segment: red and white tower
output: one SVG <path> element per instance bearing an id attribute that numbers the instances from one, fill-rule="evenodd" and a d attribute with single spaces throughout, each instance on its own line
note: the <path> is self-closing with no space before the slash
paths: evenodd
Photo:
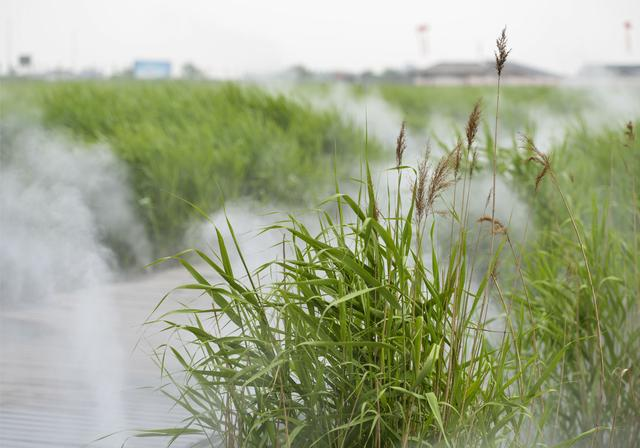
<path id="1" fill-rule="evenodd" d="M 631 21 L 626 20 L 628 21 L 623 22 L 623 26 L 625 31 L 625 47 L 627 54 L 631 55 L 632 53 L 632 25 Z"/>
<path id="2" fill-rule="evenodd" d="M 421 56 L 426 61 L 429 49 L 428 44 L 428 38 L 429 26 L 425 23 L 423 23 L 418 25 L 416 29 L 419 47 Z"/>

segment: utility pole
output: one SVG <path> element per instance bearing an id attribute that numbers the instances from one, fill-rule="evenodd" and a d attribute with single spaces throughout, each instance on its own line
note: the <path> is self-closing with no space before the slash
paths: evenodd
<path id="1" fill-rule="evenodd" d="M 628 55 L 632 55 L 632 35 L 631 31 L 632 29 L 632 25 L 631 21 L 626 20 L 628 21 L 623 22 L 623 26 L 625 30 L 625 48 Z"/>
<path id="2" fill-rule="evenodd" d="M 70 34 L 70 72 L 74 73 L 78 72 L 76 65 L 77 65 L 77 31 L 73 28 Z"/>
<path id="3" fill-rule="evenodd" d="M 426 23 L 422 23 L 417 26 L 416 30 L 418 39 L 418 43 L 421 55 L 424 61 L 426 61 L 429 49 L 428 44 L 428 35 L 429 27 Z"/>

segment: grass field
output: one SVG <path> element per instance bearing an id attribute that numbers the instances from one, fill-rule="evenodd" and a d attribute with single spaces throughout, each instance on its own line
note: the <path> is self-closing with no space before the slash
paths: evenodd
<path id="1" fill-rule="evenodd" d="M 105 141 L 128 166 L 142 215 L 159 254 L 177 249 L 193 212 L 183 198 L 212 213 L 226 200 L 245 196 L 292 205 L 330 195 L 311 226 L 293 215 L 267 229 L 282 239 L 282 254 L 256 271 L 234 268 L 231 259 L 244 253 L 230 223 L 217 231 L 216 252 L 198 251 L 176 257 L 193 276 L 193 284 L 182 286 L 211 299 L 204 309 L 181 308 L 157 318 L 154 325 L 175 335 L 159 353 L 177 358 L 184 372 L 163 371 L 165 380 L 178 388 L 173 399 L 191 415 L 182 428 L 157 429 L 145 434 L 172 437 L 191 431 L 228 446 L 412 447 L 417 446 L 637 446 L 640 442 L 640 308 L 640 209 L 638 113 L 621 120 L 611 114 L 594 125 L 592 113 L 596 101 L 584 88 L 512 87 L 502 89 L 497 113 L 495 87 L 420 87 L 389 85 L 351 89 L 356 98 L 375 94 L 406 118 L 408 130 L 419 132 L 441 117 L 452 122 L 449 135 L 440 135 L 441 156 L 409 161 L 403 131 L 395 148 L 383 148 L 336 111 L 316 111 L 303 101 L 265 93 L 258 88 L 211 84 L 108 82 L 16 85 L 4 104 L 26 103 L 40 112 L 42 123 L 88 142 Z M 527 221 L 520 230 L 497 218 L 496 210 L 513 206 L 496 193 L 496 180 L 505 184 L 526 210 Z M 368 165 L 392 158 L 387 185 Z M 311 86 L 308 95 L 320 95 L 331 86 Z M 484 213 L 476 217 L 470 209 L 484 203 Z M 558 129 L 540 128 L 570 122 L 576 124 Z M 473 109 L 478 97 L 484 97 L 482 109 Z M 480 178 L 494 188 L 478 188 Z M 366 145 L 369 164 L 361 158 Z M 554 142 L 540 136 L 562 136 Z M 355 183 L 346 179 L 360 172 Z"/>
<path id="2" fill-rule="evenodd" d="M 465 123 L 466 113 L 477 99 L 484 98 L 489 102 L 486 106 L 491 107 L 495 96 L 495 87 L 485 86 L 443 86 L 439 87 L 425 86 L 421 87 L 398 85 L 382 85 L 379 90 L 382 97 L 389 103 L 398 107 L 406 114 L 408 125 L 418 129 L 429 126 L 429 117 L 448 117 L 454 122 Z M 507 86 L 502 88 L 503 104 L 502 125 L 509 129 L 530 124 L 530 111 L 542 109 L 555 114 L 568 116 L 576 114 L 593 104 L 588 97 L 578 90 L 545 86 Z"/>
<path id="3" fill-rule="evenodd" d="M 259 89 L 226 84 L 174 82 L 158 83 L 115 81 L 108 82 L 22 83 L 7 86 L 4 111 L 19 109 L 27 116 L 37 114 L 45 126 L 67 133 L 87 143 L 106 142 L 118 157 L 126 163 L 142 216 L 158 256 L 179 248 L 187 225 L 196 214 L 190 203 L 209 213 L 219 209 L 225 201 L 246 197 L 277 203 L 302 204 L 326 194 L 333 181 L 324 174 L 337 168 L 339 177 L 350 174 L 350 168 L 365 150 L 364 133 L 332 111 L 313 111 L 308 106 L 279 95 L 269 95 Z M 373 158 L 380 147 L 370 141 L 368 150 Z"/>

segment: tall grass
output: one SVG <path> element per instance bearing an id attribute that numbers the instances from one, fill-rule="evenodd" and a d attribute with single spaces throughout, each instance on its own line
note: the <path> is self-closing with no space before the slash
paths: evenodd
<path id="1" fill-rule="evenodd" d="M 368 90 L 378 93 L 386 102 L 400 111 L 404 116 L 410 129 L 415 130 L 431 130 L 433 126 L 443 122 L 451 127 L 464 121 L 469 109 L 478 97 L 492 98 L 496 88 L 488 86 L 416 86 L 396 84 L 381 84 L 369 88 Z M 531 112 L 542 110 L 562 116 L 575 116 L 590 108 L 597 107 L 597 103 L 589 96 L 588 91 L 577 88 L 562 88 L 551 86 L 523 86 L 501 85 L 504 112 L 501 117 L 502 126 L 506 129 L 511 130 L 524 126 L 528 127 L 533 126 Z"/>
<path id="2" fill-rule="evenodd" d="M 632 123 L 622 132 L 592 136 L 584 132 L 569 137 L 563 146 L 543 153 L 527 138 L 523 148 L 499 148 L 497 133 L 485 143 L 493 177 L 500 175 L 521 193 L 532 214 L 528 240 L 515 241 L 510 228 L 495 217 L 495 208 L 475 221 L 470 212 L 475 173 L 484 166 L 476 138 L 481 121 L 479 102 L 468 118 L 464 136 L 435 163 L 427 155 L 413 168 L 404 164 L 404 124 L 397 141 L 395 175 L 380 195 L 366 161 L 355 194 L 341 193 L 339 186 L 319 211 L 313 228 L 293 216 L 268 228 L 282 236 L 282 255 L 251 272 L 231 223 L 227 220 L 228 241 L 217 228 L 218 249 L 212 257 L 198 250 L 175 256 L 195 280 L 178 288 L 200 292 L 207 301 L 204 307 L 179 308 L 152 321 L 173 333 L 173 339 L 161 348 L 161 360 L 170 355 L 180 363 L 180 373 L 161 364 L 166 380 L 176 388 L 172 398 L 190 414 L 183 427 L 153 433 L 175 437 L 182 431 L 200 432 L 211 446 L 313 446 L 348 447 L 467 446 L 636 446 L 640 441 L 638 370 L 640 333 L 637 323 L 639 286 L 638 185 L 633 173 L 640 172 L 640 154 Z M 242 259 L 243 272 L 233 271 L 231 257 Z"/>
<path id="3" fill-rule="evenodd" d="M 493 343 L 482 329 L 486 323 L 476 320 L 488 277 L 471 282 L 472 265 L 467 253 L 466 230 L 460 226 L 456 243 L 446 258 L 439 257 L 434 237 L 435 202 L 452 179 L 454 158 L 447 156 L 436 165 L 428 177 L 425 163 L 418 171 L 412 197 L 397 196 L 384 213 L 380 209 L 369 170 L 358 198 L 338 192 L 330 200 L 336 211 L 322 210 L 318 216 L 319 231 L 314 232 L 294 217 L 266 230 L 283 232 L 283 256 L 254 271 L 233 272 L 229 254 L 232 249 L 242 260 L 242 251 L 230 224 L 231 248 L 217 230 L 219 249 L 215 260 L 199 250 L 195 252 L 207 270 L 194 267 L 184 256 L 177 257 L 196 282 L 179 288 L 200 291 L 209 296 L 212 306 L 189 310 L 195 320 L 189 325 L 173 319 L 184 311 L 166 314 L 157 320 L 191 343 L 169 349 L 188 374 L 186 381 L 175 381 L 179 391 L 173 398 L 192 415 L 184 427 L 201 431 L 222 446 L 422 446 L 497 442 L 525 426 L 527 405 L 539 395 L 540 379 L 530 378 L 527 367 L 532 361 L 514 353 L 518 343 L 509 332 Z M 398 165 L 400 175 L 409 168 Z"/>
<path id="4" fill-rule="evenodd" d="M 293 217 L 266 230 L 283 234 L 283 256 L 254 271 L 233 272 L 230 252 L 243 253 L 229 222 L 230 241 L 224 241 L 219 230 L 217 259 L 196 251 L 204 270 L 184 256 L 177 257 L 196 281 L 180 288 L 200 291 L 208 296 L 212 305 L 186 310 L 194 318 L 188 325 L 179 318 L 186 312 L 181 308 L 156 320 L 188 343 L 162 347 L 178 359 L 187 377 L 164 371 L 177 388 L 175 401 L 192 415 L 183 429 L 205 433 L 213 446 L 405 446 L 529 446 L 564 441 L 561 445 L 634 446 L 639 437 L 637 356 L 640 343 L 638 324 L 638 237 L 629 240 L 607 220 L 607 208 L 593 204 L 593 222 L 586 226 L 567 200 L 561 221 L 537 231 L 534 240 L 522 245 L 510 240 L 509 229 L 490 215 L 479 220 L 491 224 L 487 234 L 498 239 L 496 254 L 487 273 L 478 278 L 477 249 L 483 233 L 471 232 L 468 209 L 475 145 L 459 145 L 432 168 L 424 160 L 416 170 L 402 165 L 403 141 L 399 137 L 395 170 L 413 183 L 412 195 L 404 197 L 401 188 L 381 202 L 368 170 L 356 197 L 337 192 L 319 214 L 316 232 Z M 447 216 L 436 213 L 439 195 L 454 182 L 459 193 Z M 447 220 L 454 240 L 445 253 L 439 248 L 436 222 Z M 499 310 L 491 316 L 478 312 L 489 281 L 494 285 L 491 301 Z M 517 284 L 497 268 L 511 262 L 523 282 Z M 630 208 L 634 220 L 638 220 L 638 207 Z M 538 178 L 540 191 L 550 181 Z M 556 195 L 563 193 L 556 179 Z"/>
<path id="5" fill-rule="evenodd" d="M 172 252 L 182 246 L 185 231 L 193 220 L 192 203 L 208 213 L 218 210 L 224 201 L 242 197 L 292 204 L 308 203 L 312 198 L 322 197 L 331 191 L 331 183 L 323 173 L 331 171 L 334 159 L 338 161 L 339 177 L 350 175 L 349 168 L 364 143 L 360 131 L 333 111 L 315 111 L 307 104 L 267 93 L 255 87 L 226 84 L 187 82 L 94 81 L 90 82 L 32 83 L 9 85 L 6 102 L 10 111 L 20 110 L 29 104 L 40 111 L 45 125 L 70 132 L 77 138 L 90 142 L 101 141 L 109 144 L 117 156 L 127 164 L 141 215 L 158 254 Z M 372 157 L 378 152 L 374 141 L 369 145 Z"/>
<path id="6" fill-rule="evenodd" d="M 543 323 L 540 332 L 543 350 L 552 351 L 571 343 L 562 360 L 562 369 L 555 374 L 561 387 L 555 403 L 555 426 L 559 432 L 567 434 L 597 425 L 606 426 L 611 430 L 598 439 L 599 444 L 610 446 L 635 446 L 640 440 L 640 428 L 638 416 L 638 375 L 631 367 L 639 362 L 640 344 L 640 331 L 637 324 L 640 270 L 637 261 L 640 251 L 636 224 L 640 216 L 637 185 L 631 171 L 640 169 L 638 146 L 633 133 L 609 132 L 599 136 L 578 135 L 573 138 L 573 152 L 559 151 L 543 157 L 542 170 L 537 174 L 536 183 L 541 189 L 531 202 L 539 210 L 538 222 L 545 230 L 525 254 L 528 275 L 534 296 L 535 313 Z M 559 218 L 558 212 L 563 208 L 569 211 L 568 218 Z M 548 172 L 552 176 L 545 186 L 543 178 Z M 534 161 L 540 161 L 541 154 L 533 155 Z M 557 169 L 551 168 L 550 158 Z"/>

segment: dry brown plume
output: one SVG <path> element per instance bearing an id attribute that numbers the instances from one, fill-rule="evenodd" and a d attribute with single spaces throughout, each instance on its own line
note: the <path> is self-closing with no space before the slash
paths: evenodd
<path id="1" fill-rule="evenodd" d="M 401 125 L 400 133 L 397 138 L 396 145 L 396 163 L 398 167 L 402 165 L 402 161 L 403 155 L 406 149 L 406 124 L 404 120 Z"/>
<path id="2" fill-rule="evenodd" d="M 497 50 L 496 52 L 495 50 L 496 68 L 499 77 L 501 75 L 503 68 L 511 49 L 507 50 L 507 46 L 506 27 L 502 31 L 500 37 L 496 40 Z"/>
<path id="3" fill-rule="evenodd" d="M 417 219 L 419 223 L 425 215 L 426 205 L 426 195 L 428 171 L 429 171 L 428 162 L 428 157 L 429 153 L 427 149 L 425 156 L 418 164 L 418 170 L 416 182 L 413 187 L 413 190 Z"/>
<path id="4" fill-rule="evenodd" d="M 484 215 L 477 220 L 478 223 L 488 222 L 492 224 L 492 233 L 495 234 L 506 234 L 507 232 L 507 228 L 498 220 L 497 219 L 487 215 Z"/>
<path id="5" fill-rule="evenodd" d="M 469 117 L 465 128 L 467 141 L 467 149 L 470 149 L 472 145 L 475 140 L 477 133 L 480 119 L 481 115 L 481 98 L 475 104 L 473 109 Z"/>
<path id="6" fill-rule="evenodd" d="M 532 139 L 525 135 L 521 138 L 525 149 L 532 155 L 528 159 L 529 162 L 533 162 L 538 164 L 542 166 L 542 170 L 538 174 L 536 177 L 535 187 L 536 191 L 537 191 L 541 181 L 549 171 L 551 167 L 550 162 L 548 156 L 539 150 L 535 145 Z"/>
<path id="7" fill-rule="evenodd" d="M 456 153 L 455 151 L 441 158 L 433 172 L 430 181 L 426 199 L 426 212 L 428 213 L 433 210 L 433 206 L 436 199 L 450 186 L 455 182 L 450 176 L 455 164 L 455 157 Z"/>
<path id="8" fill-rule="evenodd" d="M 428 160 L 430 152 L 428 149 L 425 156 L 418 164 L 418 175 L 413 190 L 415 200 L 416 214 L 418 222 L 421 222 L 424 217 L 433 211 L 433 206 L 436 200 L 442 193 L 445 190 L 456 181 L 450 176 L 455 167 L 456 154 L 459 151 L 455 150 L 441 158 L 432 173 L 427 186 L 427 179 L 429 176 L 429 171 Z"/>
<path id="9" fill-rule="evenodd" d="M 458 139 L 458 140 L 454 149 L 452 153 L 452 159 L 454 174 L 454 178 L 457 178 L 458 173 L 462 157 L 462 150 L 463 144 L 461 139 Z"/>

